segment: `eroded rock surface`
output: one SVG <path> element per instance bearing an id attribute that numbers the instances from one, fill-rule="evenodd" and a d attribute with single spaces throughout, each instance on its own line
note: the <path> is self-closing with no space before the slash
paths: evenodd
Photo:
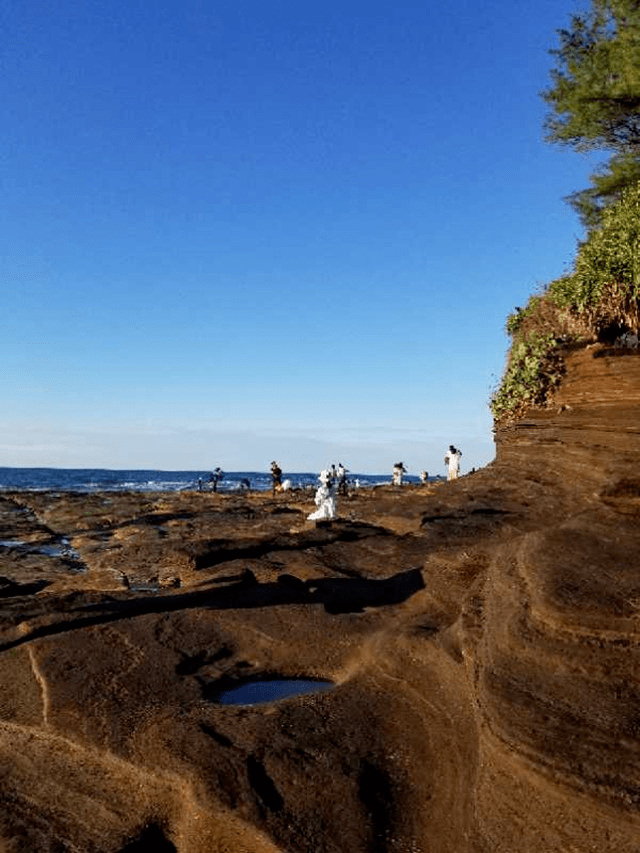
<path id="1" fill-rule="evenodd" d="M 640 851 L 640 468 L 640 357 L 593 348 L 571 354 L 565 380 L 553 405 L 498 433 L 496 462 L 456 482 L 426 487 L 382 487 L 339 500 L 339 520 L 320 527 L 306 521 L 313 495 L 2 493 L 0 506 L 0 850 L 36 853 L 139 853 L 144 850 L 213 853 L 571 853 Z M 299 678 L 329 680 L 331 689 L 254 705 L 219 705 L 219 691 L 250 679 Z"/>

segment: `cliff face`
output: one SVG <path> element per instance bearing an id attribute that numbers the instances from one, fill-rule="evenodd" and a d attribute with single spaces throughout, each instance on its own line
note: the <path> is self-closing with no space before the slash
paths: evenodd
<path id="1" fill-rule="evenodd" d="M 308 524 L 311 496 L 5 494 L 0 497 L 0 826 L 0 850 L 25 851 L 304 853 L 570 853 L 640 850 L 640 472 L 640 357 L 595 346 L 568 355 L 566 376 L 553 405 L 499 431 L 495 463 L 454 483 L 428 487 L 385 487 L 340 500 L 340 520 L 325 527 Z M 253 679 L 304 677 L 331 681 L 329 690 L 255 705 L 220 705 L 220 690 Z"/>
<path id="2" fill-rule="evenodd" d="M 639 850 L 640 844 L 640 580 L 638 558 L 640 539 L 640 359 L 628 353 L 596 347 L 574 353 L 567 359 L 567 375 L 551 409 L 535 413 L 498 435 L 498 460 L 493 471 L 509 482 L 522 481 L 522 498 L 530 488 L 537 492 L 532 504 L 541 520 L 529 531 L 511 538 L 494 553 L 479 601 L 469 656 L 473 663 L 481 758 L 477 784 L 477 814 L 490 850 Z"/>

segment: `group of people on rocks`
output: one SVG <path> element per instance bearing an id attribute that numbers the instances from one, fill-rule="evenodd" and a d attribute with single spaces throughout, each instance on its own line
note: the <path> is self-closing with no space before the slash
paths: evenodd
<path id="1" fill-rule="evenodd" d="M 462 452 L 453 445 L 450 445 L 448 450 L 444 458 L 444 462 L 447 467 L 447 479 L 452 480 L 458 478 L 460 471 L 460 463 Z M 392 475 L 392 484 L 399 486 L 403 484 L 403 475 L 407 473 L 406 469 L 403 462 L 396 462 L 393 468 Z M 419 476 L 421 483 L 426 484 L 428 481 L 429 475 L 426 470 L 421 470 Z"/>
<path id="2" fill-rule="evenodd" d="M 340 462 L 337 467 L 334 463 L 329 468 L 322 470 L 318 478 L 320 483 L 314 498 L 317 510 L 308 516 L 308 520 L 318 521 L 334 519 L 336 514 L 336 494 L 347 495 L 347 468 Z M 271 466 L 273 494 L 288 490 L 291 486 L 289 480 L 282 481 L 282 471 L 277 461 L 272 461 Z"/>
<path id="3" fill-rule="evenodd" d="M 347 496 L 347 470 L 341 461 L 322 470 L 318 478 L 320 484 L 316 491 L 315 497 L 316 511 L 308 516 L 308 520 L 316 521 L 334 519 L 336 514 L 336 496 Z M 447 480 L 453 480 L 459 476 L 462 452 L 451 444 L 444 458 L 447 469 Z M 291 479 L 282 480 L 282 470 L 277 461 L 271 462 L 272 489 L 273 495 L 292 489 Z M 403 462 L 398 462 L 393 465 L 392 482 L 393 486 L 401 486 L 407 470 Z M 216 491 L 217 485 L 225 476 L 221 468 L 217 467 L 210 475 L 208 485 L 211 490 Z M 427 470 L 422 470 L 419 475 L 421 483 L 426 484 L 429 476 Z M 242 480 L 242 487 L 249 488 L 248 480 Z M 203 483 L 199 478 L 198 489 L 202 491 Z M 359 486 L 359 481 L 355 480 L 355 485 Z"/>
<path id="4" fill-rule="evenodd" d="M 336 512 L 336 499 L 337 493 L 346 494 L 346 470 L 341 462 L 336 470 L 335 464 L 322 471 L 319 476 L 320 484 L 315 495 L 315 502 L 317 509 L 306 518 L 311 521 L 323 521 L 335 518 Z M 444 459 L 447 468 L 448 480 L 456 479 L 459 475 L 462 452 L 453 445 L 450 445 Z M 403 477 L 407 470 L 403 462 L 396 462 L 393 468 L 392 477 L 392 484 L 398 486 L 402 485 Z M 420 473 L 420 481 L 425 485 L 428 481 L 428 472 L 423 469 Z M 345 491 L 340 491 L 343 486 Z"/>

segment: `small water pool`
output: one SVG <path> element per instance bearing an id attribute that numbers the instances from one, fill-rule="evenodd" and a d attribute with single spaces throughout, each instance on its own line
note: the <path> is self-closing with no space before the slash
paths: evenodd
<path id="1" fill-rule="evenodd" d="M 68 539 L 62 539 L 59 543 L 53 544 L 45 544 L 33 543 L 21 540 L 0 540 L 0 547 L 10 549 L 19 548 L 31 554 L 36 554 L 53 557 L 64 557 L 72 559 L 80 559 L 80 555 L 70 545 Z"/>
<path id="2" fill-rule="evenodd" d="M 282 678 L 272 679 L 248 679 L 231 687 L 210 689 L 207 693 L 206 698 L 218 704 L 235 705 L 251 705 L 278 701 L 293 696 L 307 694 L 329 690 L 335 686 L 332 681 L 313 679 L 296 678 L 292 679 Z"/>
<path id="3" fill-rule="evenodd" d="M 68 540 L 65 538 L 59 542 L 54 544 L 45 544 L 33 543 L 21 540 L 0 540 L 0 549 L 17 550 L 22 554 L 33 556 L 33 555 L 60 558 L 65 562 L 69 571 L 76 573 L 82 573 L 86 571 L 86 567 L 82 561 L 80 555 L 70 544 Z"/>

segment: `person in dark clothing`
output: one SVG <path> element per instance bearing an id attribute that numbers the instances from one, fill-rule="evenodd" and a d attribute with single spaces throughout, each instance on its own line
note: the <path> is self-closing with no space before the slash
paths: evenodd
<path id="1" fill-rule="evenodd" d="M 210 487 L 215 493 L 217 490 L 217 485 L 224 477 L 224 473 L 220 467 L 216 467 L 210 475 L 209 480 Z"/>
<path id="2" fill-rule="evenodd" d="M 347 469 L 343 466 L 342 462 L 339 462 L 337 470 L 337 488 L 338 494 L 343 495 L 347 495 Z"/>
<path id="3" fill-rule="evenodd" d="M 272 484 L 273 488 L 273 495 L 282 490 L 282 471 L 277 462 L 273 461 L 271 464 Z"/>

